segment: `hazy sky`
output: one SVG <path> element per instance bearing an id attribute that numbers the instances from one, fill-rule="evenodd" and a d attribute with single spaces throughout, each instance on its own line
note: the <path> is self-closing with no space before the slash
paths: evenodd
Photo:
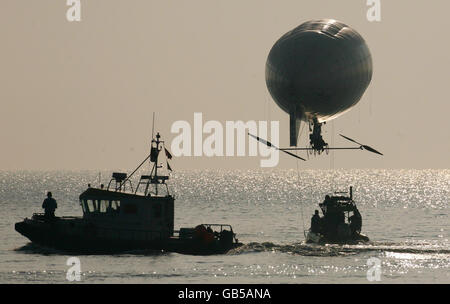
<path id="1" fill-rule="evenodd" d="M 310 19 L 329 18 L 340 20 L 357 30 L 365 39 L 372 53 L 374 68 L 373 80 L 358 106 L 325 127 L 324 139 L 338 147 L 348 144 L 336 134 L 341 133 L 374 147 L 384 153 L 384 157 L 358 151 L 338 152 L 334 153 L 334 168 L 449 168 L 450 160 L 449 109 L 450 29 L 450 3 L 444 0 L 431 1 L 382 0 L 382 22 L 368 22 L 366 0 L 325 1 L 315 0 L 270 1 L 258 0 L 153 0 L 81 0 L 81 22 L 68 22 L 66 18 L 66 0 L 0 0 L 0 145 L 0 170 L 33 169 L 133 169 L 148 153 L 152 112 L 157 112 L 156 126 L 169 144 L 175 135 L 170 133 L 171 124 L 178 119 L 193 122 L 193 112 L 202 112 L 204 120 L 217 120 L 225 124 L 225 120 L 280 120 L 281 145 L 288 146 L 288 116 L 272 101 L 265 84 L 264 72 L 267 55 L 278 38 L 291 29 Z M 172 160 L 172 168 L 259 168 L 259 157 L 183 157 Z M 331 168 L 330 155 L 300 163 L 300 168 Z M 296 160 L 280 154 L 279 168 L 296 168 Z M 304 131 L 300 145 L 306 145 L 306 135 Z"/>

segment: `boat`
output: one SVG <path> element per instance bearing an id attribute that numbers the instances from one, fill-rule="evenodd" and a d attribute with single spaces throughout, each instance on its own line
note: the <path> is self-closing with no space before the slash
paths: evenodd
<path id="1" fill-rule="evenodd" d="M 198 255 L 223 254 L 241 245 L 236 236 L 230 224 L 201 224 L 194 227 L 182 228 L 174 230 L 174 208 L 175 197 L 170 193 L 167 183 L 169 175 L 158 175 L 158 169 L 163 167 L 157 163 L 160 152 L 164 149 L 167 159 L 172 159 L 170 152 L 166 149 L 159 133 L 156 133 L 156 139 L 152 137 L 150 153 L 130 175 L 120 172 L 114 172 L 108 186 L 101 185 L 97 188 L 89 186 L 78 198 L 83 212 L 83 217 L 65 216 L 58 217 L 37 213 L 15 224 L 15 230 L 38 245 L 66 251 L 90 254 L 101 253 L 111 253 L 141 250 L 146 250 Z M 130 179 L 148 159 L 152 165 L 150 174 L 141 176 L 135 189 Z M 167 161 L 167 170 L 172 170 Z"/>
<path id="2" fill-rule="evenodd" d="M 353 187 L 350 187 L 349 196 L 341 195 L 343 194 L 347 194 L 347 192 L 335 192 L 335 194 L 342 194 L 333 196 L 327 195 L 324 202 L 319 204 L 323 217 L 318 217 L 318 224 L 308 230 L 305 231 L 306 243 L 327 244 L 355 244 L 369 241 L 369 237 L 361 233 L 362 225 L 362 217 L 353 198 Z"/>

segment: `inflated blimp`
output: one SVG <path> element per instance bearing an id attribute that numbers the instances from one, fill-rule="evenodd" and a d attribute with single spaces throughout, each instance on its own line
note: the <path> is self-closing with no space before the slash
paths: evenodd
<path id="1" fill-rule="evenodd" d="M 273 99 L 281 109 L 290 115 L 290 146 L 296 146 L 301 121 L 316 125 L 333 119 L 349 110 L 358 103 L 370 83 L 372 76 L 372 58 L 368 46 L 360 34 L 342 22 L 330 19 L 308 21 L 283 35 L 273 46 L 267 58 L 265 75 L 267 87 Z"/>

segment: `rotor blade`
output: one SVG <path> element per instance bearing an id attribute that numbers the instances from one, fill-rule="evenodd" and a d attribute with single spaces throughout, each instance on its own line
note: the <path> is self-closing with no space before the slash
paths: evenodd
<path id="1" fill-rule="evenodd" d="M 365 145 L 362 144 L 352 139 L 341 134 L 339 135 L 346 139 L 359 145 L 360 145 L 362 149 L 375 153 L 380 155 L 384 155 L 383 154 L 369 146 Z"/>
<path id="2" fill-rule="evenodd" d="M 348 140 L 357 144 L 361 146 L 364 146 L 360 143 L 359 143 L 356 141 L 352 139 L 341 134 L 339 134 L 339 135 Z"/>
<path id="3" fill-rule="evenodd" d="M 294 157 L 304 161 L 306 161 L 305 159 L 298 156 L 290 152 L 283 150 L 277 149 L 279 150 Z"/>
<path id="4" fill-rule="evenodd" d="M 361 150 L 364 148 L 361 146 L 357 147 L 333 147 L 327 148 L 324 150 Z M 281 148 L 278 150 L 285 151 L 314 151 L 314 149 L 312 148 Z"/>
<path id="5" fill-rule="evenodd" d="M 268 146 L 269 147 L 274 147 L 275 149 L 279 149 L 279 148 L 275 146 L 270 142 L 263 139 L 257 136 L 253 135 L 249 133 L 248 134 L 248 135 L 254 138 L 264 144 Z"/>
<path id="6" fill-rule="evenodd" d="M 309 151 L 314 149 L 311 148 L 279 148 L 279 150 L 284 151 Z"/>
<path id="7" fill-rule="evenodd" d="M 249 133 L 248 134 L 248 135 L 254 138 L 260 142 L 268 146 L 268 147 L 272 147 L 283 152 L 296 158 L 300 159 L 304 161 L 306 161 L 306 160 L 290 152 L 282 150 L 277 147 L 270 142 L 266 140 L 260 138 L 260 137 L 253 135 Z"/>
<path id="8" fill-rule="evenodd" d="M 371 147 L 366 145 L 362 145 L 361 147 L 366 150 L 372 152 L 383 156 L 383 154 L 372 148 Z"/>

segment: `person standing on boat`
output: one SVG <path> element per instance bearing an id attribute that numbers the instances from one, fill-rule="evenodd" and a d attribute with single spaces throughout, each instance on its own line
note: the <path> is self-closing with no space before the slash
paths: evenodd
<path id="1" fill-rule="evenodd" d="M 42 207 L 45 211 L 45 217 L 49 219 L 53 219 L 55 216 L 55 210 L 57 207 L 56 199 L 52 198 L 52 193 L 50 192 L 47 193 L 47 197 L 44 201 L 42 205 Z"/>
<path id="2" fill-rule="evenodd" d="M 321 219 L 319 215 L 319 211 L 317 210 L 315 210 L 315 213 L 311 219 L 311 229 L 310 227 L 311 232 L 316 233 L 320 233 L 321 231 Z"/>
<path id="3" fill-rule="evenodd" d="M 362 226 L 362 217 L 359 211 L 355 208 L 354 212 L 353 210 L 353 214 L 349 219 L 351 232 L 353 235 L 358 234 L 361 232 Z"/>

